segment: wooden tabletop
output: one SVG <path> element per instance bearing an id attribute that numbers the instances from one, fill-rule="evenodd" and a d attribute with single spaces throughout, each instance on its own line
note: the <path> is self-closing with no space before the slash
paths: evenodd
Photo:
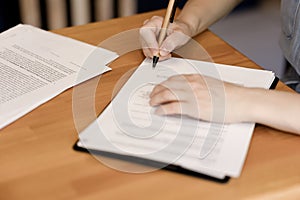
<path id="1" fill-rule="evenodd" d="M 300 197 L 300 137 L 273 129 L 257 124 L 249 151 L 241 176 L 236 179 L 232 178 L 228 183 L 222 184 L 164 170 L 158 170 L 150 173 L 134 174 L 126 173 L 115 170 L 102 164 L 90 154 L 74 151 L 72 147 L 78 138 L 78 132 L 96 117 L 110 101 L 115 89 L 119 88 L 120 82 L 124 82 L 132 70 L 139 65 L 144 58 L 141 50 L 130 49 L 130 52 L 126 52 L 116 61 L 111 64 L 112 71 L 82 84 L 75 89 L 87 88 L 86 93 L 79 95 L 76 103 L 72 97 L 74 90 L 70 89 L 56 97 L 0 131 L 0 199 L 6 200 L 23 199 L 114 199 L 230 199 L 296 199 Z M 115 34 L 140 27 L 145 19 L 149 18 L 153 15 L 163 15 L 165 11 L 157 11 L 139 15 L 53 31 L 94 45 L 104 46 L 111 43 L 106 40 Z M 194 38 L 208 53 L 214 62 L 253 68 L 261 68 L 208 30 Z M 289 90 L 284 84 L 279 83 L 276 90 Z M 85 98 L 94 94 L 96 98 Z M 130 44 L 130 38 L 126 42 Z"/>

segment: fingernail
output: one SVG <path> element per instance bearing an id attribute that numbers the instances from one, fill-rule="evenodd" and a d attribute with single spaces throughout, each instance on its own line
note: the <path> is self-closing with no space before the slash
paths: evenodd
<path id="1" fill-rule="evenodd" d="M 163 57 L 168 55 L 170 53 L 166 51 L 160 51 L 160 55 L 163 56 Z"/>
<path id="2" fill-rule="evenodd" d="M 159 54 L 159 51 L 154 49 L 152 49 L 152 53 L 155 57 L 156 56 Z"/>

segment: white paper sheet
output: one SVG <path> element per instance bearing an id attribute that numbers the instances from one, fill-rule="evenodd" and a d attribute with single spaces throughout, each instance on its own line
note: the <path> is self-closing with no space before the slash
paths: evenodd
<path id="1" fill-rule="evenodd" d="M 0 34 L 0 92 L 0 129 L 32 110 L 38 106 L 56 96 L 65 90 L 73 86 L 110 70 L 106 65 L 119 56 L 116 53 L 69 38 L 49 32 L 27 25 L 18 25 Z"/>
<path id="2" fill-rule="evenodd" d="M 231 125 L 209 123 L 182 116 L 171 117 L 159 116 L 153 114 L 154 107 L 149 106 L 149 95 L 154 85 L 161 82 L 172 75 L 198 73 L 249 87 L 254 87 L 269 88 L 275 77 L 273 73 L 269 71 L 249 69 L 191 60 L 174 58 L 159 63 L 157 67 L 153 70 L 151 60 L 145 60 L 139 67 L 123 87 L 115 98 L 94 123 L 93 123 L 79 135 L 81 146 L 86 148 L 96 150 L 106 151 L 124 155 L 128 155 L 177 165 L 187 169 L 209 175 L 218 178 L 224 178 L 225 176 L 238 177 L 240 174 L 245 160 L 255 124 L 251 123 L 229 124 Z"/>

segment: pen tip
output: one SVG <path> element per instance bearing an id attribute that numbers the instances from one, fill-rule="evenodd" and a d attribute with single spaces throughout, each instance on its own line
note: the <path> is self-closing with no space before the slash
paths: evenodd
<path id="1" fill-rule="evenodd" d="M 152 67 L 154 69 L 156 65 L 157 64 L 153 62 Z"/>
<path id="2" fill-rule="evenodd" d="M 155 56 L 154 55 L 153 60 L 152 68 L 155 68 L 157 63 L 159 59 L 159 57 Z"/>

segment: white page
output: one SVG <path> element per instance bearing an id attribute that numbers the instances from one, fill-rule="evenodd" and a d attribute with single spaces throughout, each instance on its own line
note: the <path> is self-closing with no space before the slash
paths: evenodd
<path id="1" fill-rule="evenodd" d="M 115 153 L 140 157 L 181 166 L 188 169 L 220 178 L 226 175 L 236 177 L 240 175 L 254 128 L 254 123 L 247 123 L 226 125 L 209 123 L 185 117 L 157 116 L 152 113 L 155 108 L 149 107 L 149 95 L 154 85 L 173 75 L 182 74 L 199 73 L 249 87 L 256 87 L 269 88 L 274 79 L 274 75 L 271 71 L 256 70 L 196 61 L 172 58 L 159 64 L 153 71 L 151 60 L 145 60 L 126 83 L 112 102 L 98 118 L 94 123 L 80 134 L 80 140 L 83 146 L 90 149 L 106 151 Z"/>
<path id="2" fill-rule="evenodd" d="M 0 35 L 0 69 L 1 73 L 0 77 L 0 87 L 1 91 L 0 98 L 0 128 L 2 128 L 30 111 L 45 102 L 56 96 L 65 90 L 73 86 L 110 70 L 106 65 L 119 56 L 116 53 L 100 48 L 69 38 L 52 33 L 27 25 L 19 25 L 1 34 Z"/>

